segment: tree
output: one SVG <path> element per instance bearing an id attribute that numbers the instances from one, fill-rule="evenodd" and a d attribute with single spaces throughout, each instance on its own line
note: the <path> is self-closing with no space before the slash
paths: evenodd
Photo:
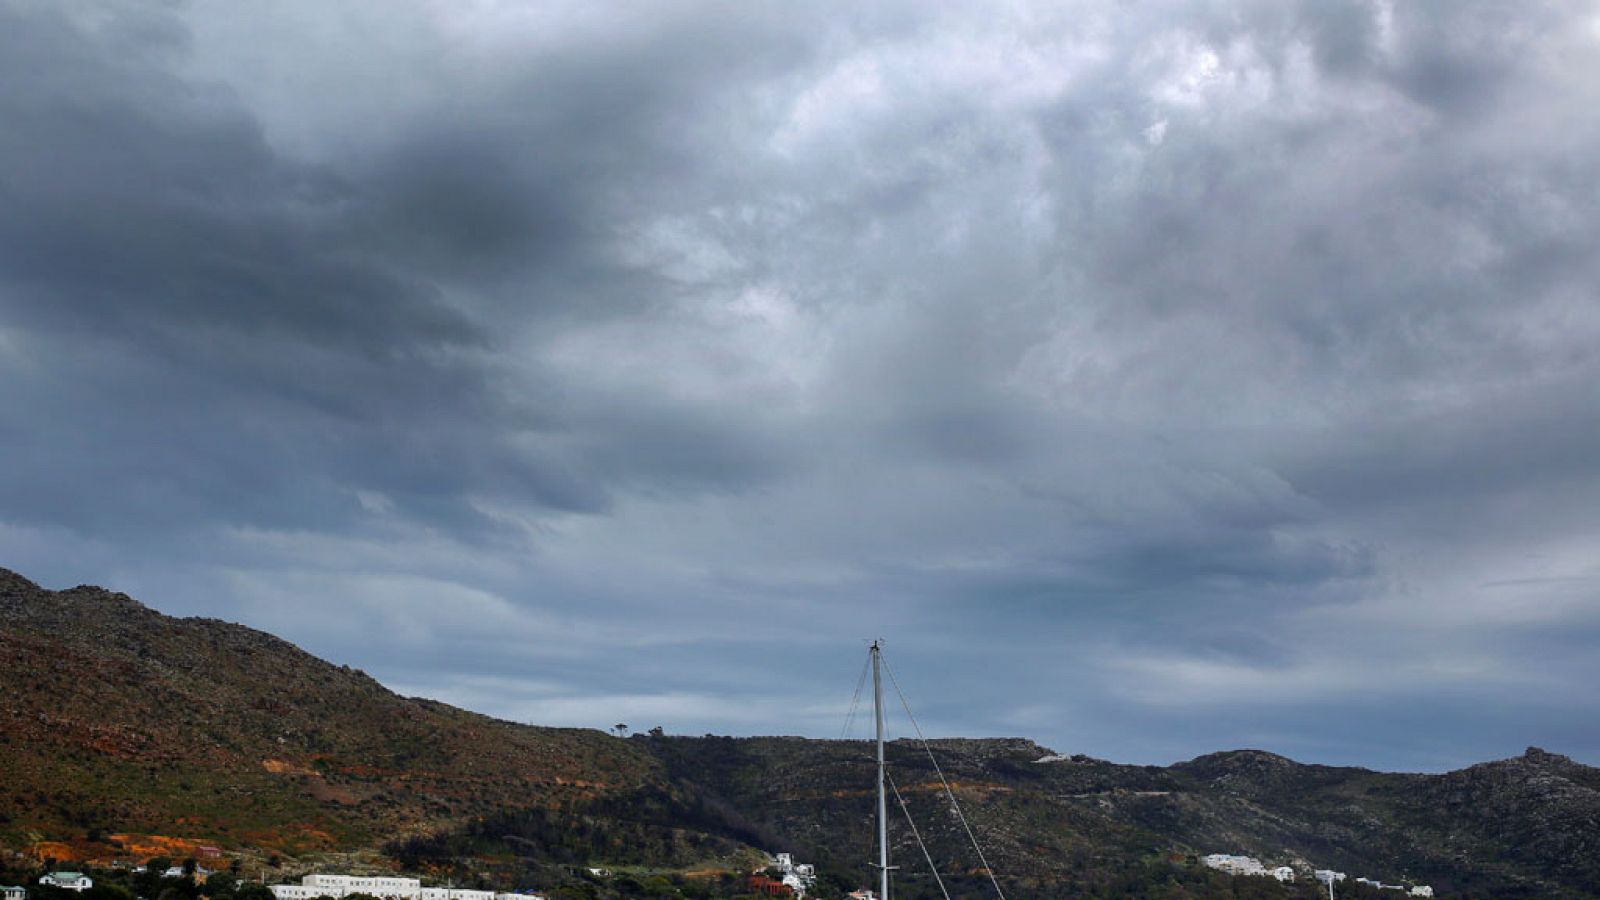
<path id="1" fill-rule="evenodd" d="M 258 882 L 246 882 L 239 885 L 234 893 L 235 900 L 275 900 L 274 896 L 268 887 Z"/>
<path id="2" fill-rule="evenodd" d="M 102 878 L 97 878 L 93 887 L 77 895 L 82 900 L 134 900 L 134 893 L 122 885 L 109 883 Z"/>
<path id="3" fill-rule="evenodd" d="M 628 727 L 625 723 L 617 723 L 612 728 L 613 733 L 618 737 L 622 737 L 626 735 Z"/>
<path id="4" fill-rule="evenodd" d="M 133 881 L 133 887 L 136 895 L 143 898 L 154 898 L 162 891 L 163 885 L 164 873 L 171 863 L 169 858 L 161 856 L 149 858 L 145 863 L 145 871 L 135 874 Z"/>

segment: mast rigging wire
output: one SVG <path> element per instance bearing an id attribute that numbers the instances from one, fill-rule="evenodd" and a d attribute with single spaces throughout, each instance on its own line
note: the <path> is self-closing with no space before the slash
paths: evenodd
<path id="1" fill-rule="evenodd" d="M 845 739 L 855 720 L 859 708 L 861 696 L 870 664 L 870 655 L 864 662 L 855 687 L 851 702 L 840 736 L 841 740 Z"/>
<path id="2" fill-rule="evenodd" d="M 930 746 L 914 716 L 889 664 L 880 652 L 879 657 L 901 701 L 909 720 L 931 763 L 951 804 L 952 809 L 967 835 L 995 890 L 1001 900 L 1005 900 L 1005 895 L 999 885 L 993 870 L 989 864 Z"/>
<path id="3" fill-rule="evenodd" d="M 893 793 L 903 812 L 914 837 L 945 900 L 951 900 L 950 896 L 925 844 L 915 824 L 908 807 L 899 791 L 892 777 L 885 773 Z"/>

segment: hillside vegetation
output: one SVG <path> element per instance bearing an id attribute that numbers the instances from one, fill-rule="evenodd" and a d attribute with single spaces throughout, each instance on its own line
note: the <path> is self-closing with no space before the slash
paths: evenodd
<path id="1" fill-rule="evenodd" d="M 53 593 L 0 569 L 0 750 L 7 770 L 0 784 L 0 836 L 14 843 L 29 837 L 68 839 L 91 832 L 203 837 L 210 844 L 259 846 L 292 853 L 365 845 L 402 833 L 432 830 L 508 809 L 561 805 L 634 790 L 656 777 L 660 764 L 626 743 L 589 730 L 535 728 L 508 723 L 425 700 L 399 697 L 359 671 L 326 663 L 269 634 L 215 620 L 167 618 L 122 594 L 86 587 Z"/>
<path id="2" fill-rule="evenodd" d="M 165 617 L 124 595 L 86 586 L 54 593 L 0 569 L 0 846 L 22 858 L 87 861 L 191 856 L 212 845 L 228 856 L 280 862 L 285 874 L 315 863 L 356 859 L 480 883 L 566 886 L 578 896 L 642 896 L 627 885 L 689 885 L 748 866 L 760 850 L 788 850 L 821 864 L 824 897 L 867 881 L 873 836 L 870 747 L 862 741 L 639 735 L 625 741 L 597 731 L 528 727 L 393 693 L 359 671 L 321 661 L 270 635 L 216 620 Z M 1247 853 L 1270 864 L 1315 865 L 1391 881 L 1432 884 L 1442 897 L 1600 897 L 1600 771 L 1541 750 L 1439 776 L 1307 765 L 1253 749 L 1218 753 L 1168 767 L 1130 766 L 1054 752 L 1024 739 L 936 740 L 933 749 L 1010 897 L 1311 897 L 1311 887 L 1224 876 L 1197 868 L 1194 856 L 1211 852 Z M 972 852 L 921 746 L 898 740 L 887 749 L 892 774 L 954 896 L 992 896 L 987 870 Z M 938 896 L 908 827 L 898 821 L 891 834 L 905 900 Z M 592 864 L 659 876 L 627 875 L 601 883 L 571 875 Z"/>

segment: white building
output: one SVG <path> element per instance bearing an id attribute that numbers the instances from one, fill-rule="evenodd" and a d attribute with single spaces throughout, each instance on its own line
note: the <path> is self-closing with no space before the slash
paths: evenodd
<path id="1" fill-rule="evenodd" d="M 493 891 L 446 888 L 422 887 L 419 879 L 387 876 L 363 876 L 312 874 L 303 877 L 300 885 L 274 885 L 269 887 L 276 900 L 313 900 L 320 897 L 342 898 L 351 894 L 365 894 L 389 900 L 496 900 L 500 898 L 518 898 L 522 900 L 540 900 L 538 895 L 497 894 Z"/>
<path id="2" fill-rule="evenodd" d="M 1314 873 L 1314 878 L 1321 883 L 1326 884 L 1337 882 L 1343 882 L 1346 878 L 1346 873 L 1329 870 L 1316 870 Z"/>
<path id="3" fill-rule="evenodd" d="M 84 892 L 93 886 L 93 880 L 82 873 L 65 871 L 50 873 L 40 878 L 40 885 L 50 885 L 77 892 Z"/>
<path id="4" fill-rule="evenodd" d="M 0 900 L 26 900 L 27 895 L 27 891 L 25 887 L 0 885 Z"/>
<path id="5" fill-rule="evenodd" d="M 1288 866 L 1281 866 L 1271 870 L 1270 874 L 1277 880 L 1284 883 L 1293 882 L 1295 878 L 1294 870 Z"/>
<path id="6" fill-rule="evenodd" d="M 496 900 L 494 891 L 438 888 L 422 888 L 417 896 L 419 900 Z"/>
<path id="7" fill-rule="evenodd" d="M 779 872 L 781 883 L 791 888 L 797 897 L 804 897 L 808 889 L 814 886 L 816 878 L 814 865 L 795 863 L 792 853 L 778 853 L 773 858 L 772 868 Z"/>
<path id="8" fill-rule="evenodd" d="M 1430 898 L 1434 896 L 1433 888 L 1427 885 L 1419 885 L 1411 888 L 1409 892 L 1411 896 L 1422 897 L 1426 897 Z"/>
<path id="9" fill-rule="evenodd" d="M 1265 875 L 1269 873 L 1260 861 L 1254 858 L 1240 855 L 1220 854 L 1211 854 L 1202 858 L 1202 863 L 1208 867 L 1236 875 Z"/>
<path id="10" fill-rule="evenodd" d="M 380 897 L 417 898 L 422 890 L 419 879 L 388 876 L 363 876 L 312 874 L 302 878 L 302 886 L 321 889 L 329 896 L 341 897 L 351 893 L 364 893 Z"/>

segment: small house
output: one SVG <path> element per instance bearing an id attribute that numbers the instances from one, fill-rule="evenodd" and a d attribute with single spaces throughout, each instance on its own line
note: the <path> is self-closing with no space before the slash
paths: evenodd
<path id="1" fill-rule="evenodd" d="M 83 892 L 94 886 L 92 879 L 82 873 L 67 871 L 51 872 L 40 878 L 40 884 L 53 886 L 77 892 Z"/>

